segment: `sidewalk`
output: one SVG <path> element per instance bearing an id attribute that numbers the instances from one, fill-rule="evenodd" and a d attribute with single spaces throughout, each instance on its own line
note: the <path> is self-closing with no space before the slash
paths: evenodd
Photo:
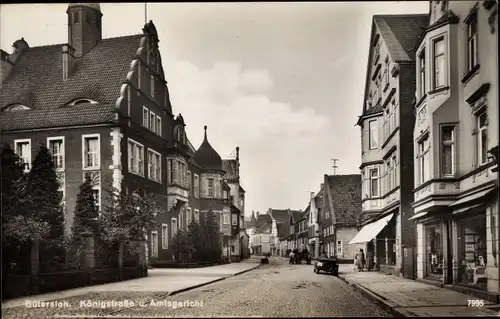
<path id="1" fill-rule="evenodd" d="M 468 300 L 478 299 L 468 295 L 416 281 L 372 271 L 353 272 L 353 265 L 340 265 L 339 273 L 339 277 L 355 287 L 386 308 L 400 316 L 411 317 L 434 317 L 438 316 L 453 317 L 482 316 L 498 316 L 499 312 L 488 309 L 488 306 L 493 306 L 494 304 L 488 301 L 484 301 L 484 307 L 472 307 L 468 306 Z"/>
<path id="2" fill-rule="evenodd" d="M 116 293 L 116 295 L 141 292 L 146 294 L 155 293 L 164 296 L 172 295 L 213 283 L 234 276 L 250 271 L 260 266 L 260 260 L 250 258 L 244 262 L 219 265 L 210 267 L 183 269 L 155 268 L 148 270 L 148 277 L 141 278 L 93 286 L 89 286 L 57 292 L 24 297 L 13 299 L 2 303 L 2 308 L 5 309 L 25 305 L 26 300 L 33 301 L 35 300 L 44 301 L 74 297 L 90 294 L 105 294 Z"/>

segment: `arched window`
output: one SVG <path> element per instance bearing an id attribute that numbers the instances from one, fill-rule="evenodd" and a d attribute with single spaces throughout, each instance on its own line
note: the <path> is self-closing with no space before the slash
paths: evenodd
<path id="1" fill-rule="evenodd" d="M 77 99 L 73 101 L 68 105 L 70 105 L 75 106 L 73 105 L 88 104 L 97 104 L 99 103 L 95 101 L 90 99 L 82 98 L 81 99 Z"/>
<path id="2" fill-rule="evenodd" d="M 10 105 L 4 108 L 3 111 L 16 111 L 25 110 L 29 110 L 32 109 L 24 105 L 20 104 L 13 104 L 15 105 Z"/>

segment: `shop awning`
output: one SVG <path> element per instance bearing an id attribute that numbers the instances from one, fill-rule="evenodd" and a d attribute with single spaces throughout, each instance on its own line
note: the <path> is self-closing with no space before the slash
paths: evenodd
<path id="1" fill-rule="evenodd" d="M 476 208 L 485 205 L 483 204 L 477 204 L 475 205 L 469 206 L 457 209 L 454 210 L 452 214 L 457 214 L 466 212 L 472 210 Z"/>
<path id="2" fill-rule="evenodd" d="M 485 196 L 495 190 L 490 188 L 491 189 L 484 190 L 474 194 L 470 196 L 467 196 L 463 198 L 458 200 L 450 205 L 450 207 L 456 206 L 472 201 L 479 199 Z"/>
<path id="3" fill-rule="evenodd" d="M 358 233 L 349 243 L 350 244 L 366 243 L 370 241 L 378 235 L 389 222 L 392 218 L 394 214 L 392 213 L 376 221 L 371 223 L 364 226 Z"/>
<path id="4" fill-rule="evenodd" d="M 428 214 L 428 212 L 422 212 L 418 213 L 409 218 L 408 220 L 415 220 L 424 216 Z"/>

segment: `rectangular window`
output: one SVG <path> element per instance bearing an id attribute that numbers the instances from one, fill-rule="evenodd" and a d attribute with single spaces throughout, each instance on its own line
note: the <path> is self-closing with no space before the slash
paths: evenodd
<path id="1" fill-rule="evenodd" d="M 444 56 L 445 46 L 444 39 L 443 37 L 433 41 L 433 61 L 434 65 L 433 66 L 434 70 L 433 77 L 433 88 L 436 89 L 444 86 L 446 78 L 445 55 Z"/>
<path id="2" fill-rule="evenodd" d="M 189 225 L 192 221 L 192 212 L 191 208 L 187 207 L 189 208 L 186 208 L 186 216 L 187 214 L 186 219 L 187 225 Z"/>
<path id="3" fill-rule="evenodd" d="M 185 212 L 186 212 L 185 209 L 181 209 L 181 211 L 180 211 L 178 216 L 179 226 L 178 224 L 179 229 L 184 230 L 184 226 L 185 218 L 184 220 Z"/>
<path id="4" fill-rule="evenodd" d="M 83 145 L 83 169 L 98 169 L 100 166 L 100 139 L 99 134 L 93 134 L 91 135 L 82 135 Z"/>
<path id="5" fill-rule="evenodd" d="M 188 171 L 188 185 L 189 195 L 191 195 L 192 191 L 192 176 L 191 171 Z"/>
<path id="6" fill-rule="evenodd" d="M 149 110 L 145 107 L 143 105 L 143 126 L 147 128 L 149 128 Z"/>
<path id="7" fill-rule="evenodd" d="M 209 198 L 213 198 L 214 196 L 214 182 L 213 178 L 207 178 L 207 197 Z"/>
<path id="8" fill-rule="evenodd" d="M 194 176 L 194 194 L 195 198 L 199 198 L 200 193 L 199 190 L 200 185 L 199 181 L 199 177 L 196 173 Z"/>
<path id="9" fill-rule="evenodd" d="M 487 160 L 488 144 L 488 122 L 486 110 L 481 112 L 481 113 L 477 115 L 477 135 L 478 164 L 483 165 L 487 163 L 488 159 Z"/>
<path id="10" fill-rule="evenodd" d="M 392 170 L 391 159 L 389 158 L 386 164 L 387 166 L 386 182 L 387 184 L 387 192 L 393 189 L 392 180 Z"/>
<path id="11" fill-rule="evenodd" d="M 467 68 L 470 72 L 478 63 L 478 59 L 477 24 L 477 11 L 472 14 L 470 18 L 467 22 Z"/>
<path id="12" fill-rule="evenodd" d="M 454 176 L 455 172 L 455 146 L 454 144 L 455 140 L 454 131 L 454 127 L 446 126 L 442 127 L 441 134 L 442 147 L 441 158 L 442 176 Z"/>
<path id="13" fill-rule="evenodd" d="M 148 175 L 149 179 L 154 181 L 161 182 L 161 155 L 158 153 L 150 149 L 148 149 Z"/>
<path id="14" fill-rule="evenodd" d="M 371 197 L 378 197 L 379 195 L 379 174 L 378 169 L 371 169 L 370 172 L 370 193 Z"/>
<path id="15" fill-rule="evenodd" d="M 168 224 L 162 224 L 162 249 L 168 249 Z"/>
<path id="16" fill-rule="evenodd" d="M 143 145 L 133 140 L 128 139 L 128 158 L 129 172 L 140 175 L 140 176 L 144 176 L 144 150 Z"/>
<path id="17" fill-rule="evenodd" d="M 229 214 L 228 212 L 224 212 L 223 215 L 223 224 L 229 224 L 230 222 L 229 218 Z"/>
<path id="18" fill-rule="evenodd" d="M 194 218 L 197 223 L 199 223 L 200 219 L 199 218 L 199 210 L 195 209 L 194 212 Z"/>
<path id="19" fill-rule="evenodd" d="M 160 136 L 162 136 L 162 123 L 161 118 L 162 117 L 158 116 L 156 118 L 156 134 Z"/>
<path id="20" fill-rule="evenodd" d="M 47 138 L 47 144 L 48 148 L 52 155 L 53 162 L 56 169 L 57 170 L 64 170 L 64 137 L 54 137 L 50 138 L 51 137 Z"/>
<path id="21" fill-rule="evenodd" d="M 152 231 L 151 234 L 151 256 L 154 257 L 158 257 L 158 235 L 157 231 Z"/>
<path id="22" fill-rule="evenodd" d="M 395 187 L 399 186 L 399 184 L 397 178 L 397 173 L 396 164 L 397 164 L 396 160 L 396 156 L 395 154 L 392 158 L 393 173 L 392 174 L 392 183 L 393 187 Z"/>
<path id="23" fill-rule="evenodd" d="M 153 98 L 154 100 L 155 94 L 155 79 L 153 75 L 152 74 L 150 78 L 151 94 L 151 98 Z"/>
<path id="24" fill-rule="evenodd" d="M 237 226 L 238 222 L 238 215 L 236 214 L 232 214 L 232 224 L 233 226 Z"/>
<path id="25" fill-rule="evenodd" d="M 385 89 L 389 84 L 389 62 L 388 58 L 386 58 L 385 63 L 385 70 L 383 78 L 383 88 L 385 91 Z"/>
<path id="26" fill-rule="evenodd" d="M 343 248 L 342 241 L 337 241 L 337 256 L 342 256 L 343 254 Z"/>
<path id="27" fill-rule="evenodd" d="M 418 144 L 418 154 L 419 174 L 419 178 L 420 184 L 421 184 L 430 179 L 430 170 L 429 172 L 430 166 L 430 149 L 429 138 L 427 135 L 426 137 L 419 141 Z"/>
<path id="28" fill-rule="evenodd" d="M 150 124 L 149 128 L 152 132 L 156 132 L 155 127 L 156 127 L 155 123 L 156 125 L 156 117 L 155 113 L 154 113 L 150 111 L 150 119 L 149 126 Z"/>
<path id="29" fill-rule="evenodd" d="M 72 20 L 73 24 L 78 24 L 80 21 L 80 13 L 79 11 L 76 11 L 72 12 Z"/>
<path id="30" fill-rule="evenodd" d="M 422 98 L 426 93 L 426 76 L 425 51 L 425 47 L 420 54 L 418 59 L 419 63 L 419 98 Z"/>
<path id="31" fill-rule="evenodd" d="M 22 140 L 16 140 L 14 141 L 16 154 L 18 155 L 24 167 L 24 171 L 26 172 L 30 170 L 31 166 L 31 140 L 29 139 L 26 139 Z"/>
<path id="32" fill-rule="evenodd" d="M 177 233 L 178 228 L 177 219 L 173 217 L 172 216 L 171 223 L 171 230 L 172 238 L 174 238 Z"/>
<path id="33" fill-rule="evenodd" d="M 372 120 L 368 122 L 369 128 L 369 147 L 370 149 L 374 149 L 378 148 L 378 128 L 376 124 L 376 120 Z"/>

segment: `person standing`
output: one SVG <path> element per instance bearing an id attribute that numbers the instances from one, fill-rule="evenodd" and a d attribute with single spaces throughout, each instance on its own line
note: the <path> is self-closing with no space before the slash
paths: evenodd
<path id="1" fill-rule="evenodd" d="M 363 271 L 365 264 L 366 260 L 365 259 L 365 255 L 363 249 L 360 249 L 358 253 L 356 255 L 356 261 L 357 267 L 359 271 Z"/>

